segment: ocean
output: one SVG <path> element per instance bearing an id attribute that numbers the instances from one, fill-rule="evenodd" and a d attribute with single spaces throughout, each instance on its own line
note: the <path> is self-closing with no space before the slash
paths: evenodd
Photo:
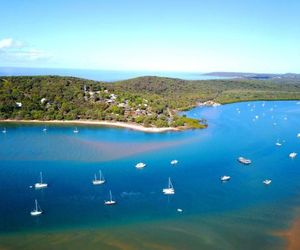
<path id="1" fill-rule="evenodd" d="M 6 128 L 7 133 L 0 133 L 0 249 L 7 249 L 182 249 L 284 249 L 284 241 L 274 234 L 289 226 L 294 216 L 295 208 L 299 206 L 300 177 L 299 158 L 291 159 L 288 154 L 300 151 L 300 139 L 296 137 L 300 127 L 300 106 L 294 101 L 276 101 L 264 102 L 260 101 L 224 105 L 217 107 L 198 107 L 187 112 L 186 116 L 207 119 L 209 125 L 207 129 L 159 133 L 146 133 L 127 129 L 91 126 L 78 126 L 79 133 L 74 135 L 72 126 L 60 125 L 47 125 L 47 131 L 43 132 L 44 125 L 32 124 L 0 124 L 0 131 Z M 93 175 L 101 169 L 107 183 L 100 186 L 92 186 Z M 49 187 L 43 190 L 37 190 L 29 187 L 39 180 L 40 171 Z M 29 216 L 33 206 L 36 198 L 44 212 L 40 217 Z M 163 195 L 162 191 L 167 185 L 170 176 L 175 189 L 175 195 L 169 196 Z M 104 205 L 104 200 L 108 199 L 110 189 L 118 204 L 110 207 Z M 240 155 L 252 160 L 252 164 L 245 166 L 236 161 Z M 231 175 L 231 180 L 227 182 L 219 181 L 222 175 Z M 144 162 L 148 165 L 143 169 L 136 169 L 135 165 L 140 162 Z M 266 179 L 271 179 L 272 183 L 267 186 L 261 182 Z M 173 165 L 169 164 L 172 159 L 177 159 L 179 164 Z M 276 141 L 282 143 L 280 147 L 275 145 Z"/>
<path id="2" fill-rule="evenodd" d="M 152 71 L 128 71 L 106 70 L 96 70 L 76 69 L 42 68 L 29 68 L 7 67 L 0 67 L 0 76 L 23 76 L 46 75 L 71 76 L 92 80 L 110 82 L 124 80 L 144 76 L 156 76 L 165 77 L 178 78 L 188 80 L 204 80 L 219 79 L 223 79 L 226 77 L 209 76 L 199 72 L 189 73 L 191 72 L 174 72 Z"/>

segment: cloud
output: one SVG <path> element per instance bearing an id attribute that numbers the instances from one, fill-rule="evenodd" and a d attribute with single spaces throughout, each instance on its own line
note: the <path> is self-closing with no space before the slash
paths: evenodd
<path id="1" fill-rule="evenodd" d="M 14 48 L 21 48 L 23 45 L 23 43 L 19 41 L 14 40 L 11 38 L 5 38 L 1 40 L 0 41 L 0 50 Z"/>
<path id="2" fill-rule="evenodd" d="M 5 38 L 0 40 L 0 58 L 2 58 L 2 60 L 5 60 L 17 62 L 23 62 L 30 61 L 43 60 L 51 58 L 51 55 L 42 50 L 37 49 L 27 45 L 23 42 L 15 40 L 11 38 Z"/>

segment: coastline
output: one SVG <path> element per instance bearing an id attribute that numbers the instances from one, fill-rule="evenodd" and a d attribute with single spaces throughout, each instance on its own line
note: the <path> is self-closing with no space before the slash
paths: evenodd
<path id="1" fill-rule="evenodd" d="M 144 127 L 144 126 L 132 123 L 118 122 L 101 121 L 93 120 L 46 120 L 48 121 L 40 120 L 21 120 L 7 119 L 5 120 L 0 120 L 0 123 L 26 123 L 31 124 L 29 123 L 42 124 L 62 124 L 73 125 L 71 124 L 78 125 L 94 125 L 99 126 L 114 127 L 125 128 L 138 131 L 153 133 L 159 133 L 171 131 L 178 131 L 183 130 L 183 128 L 167 127 L 158 128 L 156 127 Z"/>

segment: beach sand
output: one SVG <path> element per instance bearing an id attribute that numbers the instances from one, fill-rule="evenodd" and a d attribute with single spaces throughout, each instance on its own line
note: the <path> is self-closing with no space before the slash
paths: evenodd
<path id="1" fill-rule="evenodd" d="M 168 127 L 156 128 L 158 127 L 144 127 L 144 126 L 132 123 L 119 122 L 115 122 L 91 120 L 52 120 L 48 121 L 38 120 L 16 120 L 9 119 L 5 120 L 0 120 L 0 122 L 15 123 L 30 123 L 51 124 L 68 124 L 73 125 L 71 124 L 78 125 L 95 125 L 113 127 L 117 127 L 130 129 L 145 132 L 156 133 L 160 133 L 170 131 L 177 131 L 182 130 L 182 128 Z"/>

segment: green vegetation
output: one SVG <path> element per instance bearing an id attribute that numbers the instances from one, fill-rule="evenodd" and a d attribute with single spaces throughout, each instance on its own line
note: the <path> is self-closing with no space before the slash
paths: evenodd
<path id="1" fill-rule="evenodd" d="M 178 115 L 178 111 L 188 109 L 195 106 L 200 102 L 204 102 L 209 100 L 221 103 L 227 103 L 252 100 L 277 100 L 300 99 L 300 80 L 290 79 L 253 80 L 245 79 L 188 81 L 179 79 L 156 77 L 143 77 L 112 83 L 99 82 L 71 77 L 45 76 L 36 76 L 32 77 L 0 77 L 0 119 L 19 119 L 60 120 L 76 120 L 83 119 L 131 122 L 150 127 L 177 127 L 200 128 L 206 127 L 206 121 L 193 119 Z"/>

